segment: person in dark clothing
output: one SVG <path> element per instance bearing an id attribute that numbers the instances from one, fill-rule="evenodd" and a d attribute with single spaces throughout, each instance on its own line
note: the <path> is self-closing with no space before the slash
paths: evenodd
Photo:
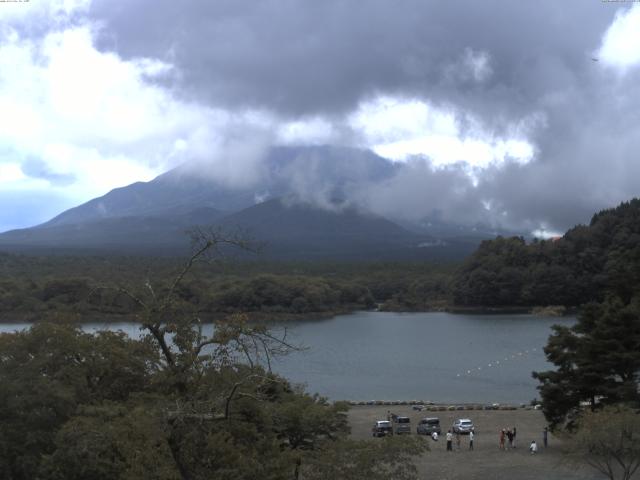
<path id="1" fill-rule="evenodd" d="M 452 444 L 453 436 L 451 430 L 449 430 L 446 435 L 446 450 L 448 451 L 452 451 Z"/>
<path id="2" fill-rule="evenodd" d="M 514 426 L 512 431 L 513 435 L 512 442 L 512 447 L 515 448 L 516 448 L 516 439 L 517 431 L 515 426 Z"/>
<path id="3" fill-rule="evenodd" d="M 513 433 L 509 428 L 506 433 L 506 434 L 508 441 L 508 445 L 510 449 L 513 445 Z"/>
<path id="4" fill-rule="evenodd" d="M 548 429 L 546 426 L 543 431 L 543 444 L 545 448 L 548 446 Z"/>

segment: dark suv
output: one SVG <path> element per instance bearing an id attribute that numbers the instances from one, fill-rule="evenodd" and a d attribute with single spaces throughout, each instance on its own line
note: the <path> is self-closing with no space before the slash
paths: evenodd
<path id="1" fill-rule="evenodd" d="M 409 434 L 411 433 L 410 418 L 403 416 L 393 416 L 394 428 L 394 433 L 397 434 L 405 434 L 403 433 Z"/>
<path id="2" fill-rule="evenodd" d="M 433 417 L 427 417 L 429 418 L 424 418 L 418 423 L 417 428 L 417 434 L 430 435 L 435 432 L 439 435 L 441 434 L 441 430 L 439 418 Z"/>

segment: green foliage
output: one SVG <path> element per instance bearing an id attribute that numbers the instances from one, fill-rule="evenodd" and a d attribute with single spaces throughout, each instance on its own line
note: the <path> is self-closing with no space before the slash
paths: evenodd
<path id="1" fill-rule="evenodd" d="M 81 480 L 89 478 L 99 480 L 108 480 L 118 478 L 130 480 L 141 478 L 164 480 L 179 479 L 166 438 L 166 428 L 158 411 L 147 406 L 112 403 L 105 403 L 94 406 L 82 406 L 74 416 L 68 420 L 56 434 L 53 453 L 45 457 L 41 465 L 42 476 L 54 480 Z"/>
<path id="2" fill-rule="evenodd" d="M 324 399 L 295 390 L 284 380 L 265 371 L 260 367 L 233 363 L 231 353 L 248 332 L 241 318 L 221 326 L 210 351 L 202 355 L 196 354 L 197 343 L 184 342 L 177 352 L 174 367 L 164 360 L 149 338 L 131 340 L 122 334 L 107 332 L 87 334 L 72 326 L 41 323 L 24 332 L 0 335 L 0 442 L 0 478 L 23 479 L 43 478 L 58 479 L 215 478 L 227 479 L 290 478 L 297 462 L 307 461 L 292 451 L 314 451 L 320 442 L 337 441 L 348 433 L 345 414 L 346 404 L 330 404 Z"/>
<path id="3" fill-rule="evenodd" d="M 41 323 L 24 332 L 0 335 L 0 477 L 13 480 L 46 479 L 205 479 L 240 480 L 297 478 L 303 470 L 311 475 L 321 467 L 320 457 L 335 464 L 325 468 L 351 472 L 354 459 L 360 466 L 373 459 L 363 472 L 379 477 L 385 472 L 400 478 L 416 478 L 409 456 L 424 451 L 417 443 L 402 451 L 392 443 L 386 456 L 374 442 L 347 442 L 346 405 L 306 394 L 270 372 L 270 358 L 296 347 L 273 335 L 264 325 L 251 325 L 244 314 L 235 314 L 214 323 L 212 335 L 204 335 L 195 293 L 203 285 L 184 281 L 197 259 L 220 244 L 235 242 L 218 237 L 205 237 L 171 282 L 161 279 L 101 288 L 102 292 L 115 293 L 129 301 L 131 311 L 145 332 L 139 340 L 131 340 L 122 333 L 102 332 L 90 334 L 70 325 Z M 291 301 L 301 297 L 313 305 L 341 295 L 328 281 L 298 281 L 283 285 L 281 278 L 258 277 L 251 284 L 251 292 L 265 300 L 274 297 L 280 302 L 289 302 L 288 289 L 299 289 Z M 50 299 L 68 296 L 75 285 L 84 288 L 83 282 L 49 282 Z M 352 287 L 345 294 L 349 300 L 367 292 Z M 343 448 L 353 449 L 353 456 L 347 455 Z"/>
<path id="4" fill-rule="evenodd" d="M 324 316 L 371 308 L 380 303 L 383 310 L 419 310 L 442 309 L 449 301 L 449 283 L 454 264 L 402 263 L 263 263 L 256 261 L 237 264 L 194 264 L 191 276 L 180 283 L 175 292 L 184 309 L 204 317 L 222 316 L 229 313 L 242 312 L 255 319 Z M 68 320 L 74 317 L 83 320 L 130 320 L 137 307 L 132 298 L 117 289 L 98 288 L 105 285 L 137 285 L 140 278 L 147 278 L 152 285 L 155 279 L 165 279 L 174 276 L 181 266 L 174 258 L 154 259 L 143 257 L 123 257 L 57 256 L 43 257 L 0 254 L 0 271 L 4 280 L 0 281 L 0 320 L 17 321 Z M 158 294 L 162 294 L 161 285 L 154 285 Z"/>
<path id="5" fill-rule="evenodd" d="M 504 306 L 549 305 L 579 306 L 590 301 L 602 301 L 607 293 L 614 293 L 626 302 L 640 290 L 640 199 L 634 199 L 610 210 L 605 210 L 595 215 L 589 226 L 578 226 L 570 230 L 561 238 L 554 241 L 535 241 L 527 245 L 522 238 L 500 238 L 483 242 L 478 249 L 462 266 L 455 275 L 452 285 L 453 303 L 460 305 Z"/>
<path id="6" fill-rule="evenodd" d="M 611 297 L 601 304 L 589 304 L 583 309 L 576 324 L 571 327 L 555 326 L 545 350 L 548 360 L 556 366 L 557 370 L 533 373 L 541 383 L 539 388 L 542 398 L 544 414 L 553 427 L 562 426 L 568 421 L 570 427 L 579 413 L 580 402 L 588 402 L 592 406 L 628 402 L 639 405 L 638 378 L 640 370 L 640 296 L 626 304 L 617 297 Z"/>
<path id="7" fill-rule="evenodd" d="M 364 308 L 370 308 L 374 303 L 371 294 L 365 287 L 312 277 L 263 275 L 236 281 L 216 286 L 209 296 L 210 300 L 207 308 L 211 311 L 231 312 L 236 311 L 250 312 L 254 311 L 269 312 L 287 312 L 300 313 L 332 311 L 347 307 Z"/>
<path id="8" fill-rule="evenodd" d="M 104 332 L 94 335 L 87 334 L 74 327 L 48 324 L 39 324 L 24 332 L 0 335 L 0 399 L 1 451 L 5 452 L 6 468 L 10 478 L 36 478 L 41 456 L 52 453 L 56 432 L 73 416 L 80 405 L 104 400 L 126 401 L 132 393 L 146 390 L 157 368 L 157 353 L 147 343 L 129 340 L 124 334 Z"/>
<path id="9" fill-rule="evenodd" d="M 329 404 L 324 398 L 317 396 L 304 396 L 294 392 L 287 392 L 278 403 L 274 403 L 269 411 L 273 419 L 278 436 L 293 450 L 312 450 L 316 448 L 318 440 L 334 439 L 349 432 L 346 418 L 347 404 L 342 402 L 333 404 Z"/>

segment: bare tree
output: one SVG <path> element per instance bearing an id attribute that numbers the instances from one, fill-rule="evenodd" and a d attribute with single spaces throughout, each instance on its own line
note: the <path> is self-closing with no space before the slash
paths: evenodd
<path id="1" fill-rule="evenodd" d="M 129 298 L 136 305 L 136 318 L 141 324 L 141 328 L 158 346 L 165 366 L 172 374 L 174 385 L 178 391 L 185 391 L 188 381 L 203 375 L 207 368 L 235 365 L 241 357 L 250 367 L 265 366 L 267 371 L 271 372 L 271 358 L 275 355 L 281 355 L 299 349 L 288 341 L 286 328 L 278 337 L 263 325 L 250 325 L 245 315 L 237 314 L 212 322 L 213 332 L 207 336 L 203 330 L 204 323 L 196 311 L 180 298 L 179 291 L 185 280 L 197 263 L 219 261 L 234 251 L 256 252 L 261 246 L 246 239 L 246 235 L 240 232 L 230 234 L 219 229 L 198 227 L 190 232 L 192 240 L 192 253 L 169 282 L 148 277 L 136 288 L 122 286 L 114 287 L 99 287 L 114 289 Z M 231 398 L 239 394 L 236 387 Z"/>
<path id="2" fill-rule="evenodd" d="M 577 431 L 569 436 L 566 444 L 568 453 L 576 459 L 587 464 L 611 480 L 630 480 L 640 466 L 640 414 L 628 407 L 622 406 L 610 406 L 598 411 L 585 411 L 579 421 Z"/>

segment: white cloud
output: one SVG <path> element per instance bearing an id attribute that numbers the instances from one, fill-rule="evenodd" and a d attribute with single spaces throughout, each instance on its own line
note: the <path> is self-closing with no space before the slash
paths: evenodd
<path id="1" fill-rule="evenodd" d="M 279 127 L 276 134 L 277 142 L 283 144 L 310 144 L 315 145 L 331 143 L 336 135 L 333 125 L 325 119 L 317 117 L 299 120 L 290 122 L 286 122 Z"/>
<path id="2" fill-rule="evenodd" d="M 63 202 L 65 207 L 85 201 L 120 186 L 143 180 L 149 180 L 169 167 L 189 159 L 210 156 L 213 145 L 220 140 L 218 131 L 233 120 L 228 113 L 178 100 L 169 89 L 159 86 L 155 79 L 172 74 L 173 66 L 152 58 L 125 60 L 112 53 L 98 51 L 94 44 L 95 27 L 86 21 L 63 22 L 64 16 L 80 11 L 89 3 L 81 1 L 43 3 L 28 16 L 22 12 L 11 17 L 12 23 L 33 21 L 38 15 L 57 19 L 52 30 L 38 38 L 21 37 L 17 28 L 0 28 L 0 169 L 0 183 L 4 191 L 25 192 L 48 192 Z M 35 160 L 38 168 L 20 168 Z M 61 178 L 70 179 L 61 185 L 52 180 Z"/>
<path id="3" fill-rule="evenodd" d="M 22 171 L 19 163 L 7 163 L 3 164 L 0 164 L 0 185 L 4 186 L 12 184 L 21 181 L 25 180 L 27 178 Z"/>
<path id="4" fill-rule="evenodd" d="M 629 68 L 640 64 L 640 4 L 636 4 L 626 10 L 622 10 L 617 13 L 614 20 L 605 33 L 603 37 L 601 46 L 597 54 L 600 61 L 607 65 L 619 68 L 624 71 Z"/>
<path id="5" fill-rule="evenodd" d="M 52 24 L 67 23 L 70 18 L 78 14 L 85 13 L 90 7 L 92 0 L 31 0 L 33 1 L 2 2 L 2 8 L 0 8 L 0 20 L 7 24 L 12 24 L 28 22 L 40 22 L 51 26 Z"/>
<path id="6" fill-rule="evenodd" d="M 514 137 L 497 137 L 484 131 L 481 124 L 477 119 L 465 118 L 465 123 L 473 127 L 463 132 L 455 112 L 438 108 L 419 100 L 407 100 L 388 97 L 383 97 L 371 102 L 364 103 L 350 118 L 351 127 L 362 134 L 364 142 L 380 155 L 394 160 L 403 161 L 413 156 L 427 156 L 435 168 L 458 163 L 466 164 L 470 170 L 508 162 L 527 163 L 533 158 L 535 151 L 522 132 L 530 122 L 524 122 L 519 126 L 514 126 Z"/>

